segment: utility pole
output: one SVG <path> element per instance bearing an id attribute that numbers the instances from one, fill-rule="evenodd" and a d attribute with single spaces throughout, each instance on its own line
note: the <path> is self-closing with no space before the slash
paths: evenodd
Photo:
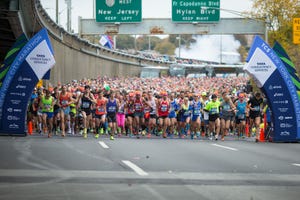
<path id="1" fill-rule="evenodd" d="M 59 9 L 58 0 L 56 0 L 56 24 L 58 24 L 59 13 Z"/>
<path id="2" fill-rule="evenodd" d="M 70 32 L 71 32 L 71 11 L 72 7 L 71 9 L 72 5 L 71 0 L 65 0 L 65 2 L 67 5 L 67 31 Z"/>

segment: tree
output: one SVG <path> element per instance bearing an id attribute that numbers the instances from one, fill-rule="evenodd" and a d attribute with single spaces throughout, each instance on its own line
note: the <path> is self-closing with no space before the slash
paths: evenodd
<path id="1" fill-rule="evenodd" d="M 135 48 L 134 41 L 134 37 L 133 37 L 130 35 L 117 35 L 116 44 L 116 48 L 119 49 L 126 50 L 130 49 L 134 49 Z"/>
<path id="2" fill-rule="evenodd" d="M 166 38 L 161 41 L 163 42 L 158 43 L 154 49 L 156 51 L 160 53 L 161 54 L 163 54 L 174 55 L 174 54 L 176 47 L 173 43 L 169 42 L 169 40 L 170 39 Z"/>
<path id="3" fill-rule="evenodd" d="M 267 25 L 269 30 L 268 35 L 268 42 L 270 46 L 274 45 L 275 41 L 277 41 L 284 47 L 291 58 L 297 69 L 298 73 L 300 72 L 300 50 L 299 45 L 293 44 L 292 31 L 292 22 L 294 17 L 300 17 L 300 0 L 253 0 L 253 10 L 251 13 L 252 17 L 257 18 L 262 20 L 266 20 Z"/>

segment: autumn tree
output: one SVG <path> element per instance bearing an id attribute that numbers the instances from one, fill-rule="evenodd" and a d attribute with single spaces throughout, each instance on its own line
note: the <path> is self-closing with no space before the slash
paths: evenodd
<path id="1" fill-rule="evenodd" d="M 300 70 L 300 49 L 299 45 L 293 44 L 293 28 L 292 26 L 293 18 L 300 17 L 300 0 L 253 0 L 253 9 L 251 13 L 252 17 L 260 19 L 266 21 L 268 29 L 268 43 L 272 46 L 274 45 L 275 41 L 279 42 L 286 50 L 295 65 L 299 74 Z"/>

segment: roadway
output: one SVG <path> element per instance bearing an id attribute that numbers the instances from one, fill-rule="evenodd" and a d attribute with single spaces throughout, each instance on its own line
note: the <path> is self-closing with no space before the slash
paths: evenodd
<path id="1" fill-rule="evenodd" d="M 239 140 L 231 138 L 223 142 L 206 140 L 146 138 L 137 139 L 133 138 L 116 138 L 113 142 L 106 137 L 96 139 L 92 137 L 85 139 L 81 137 L 71 136 L 64 138 L 57 136 L 50 138 L 44 136 L 37 135 L 24 137 L 0 137 L 0 199 L 40 199 L 123 199 L 142 200 L 165 199 L 202 199 L 206 200 L 217 199 L 227 200 L 242 199 L 256 200 L 254 199 L 275 199 L 298 200 L 300 195 L 300 145 L 284 143 L 256 143 L 251 140 Z"/>

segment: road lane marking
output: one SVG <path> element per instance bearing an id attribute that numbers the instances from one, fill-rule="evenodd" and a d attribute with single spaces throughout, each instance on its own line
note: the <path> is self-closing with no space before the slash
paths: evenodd
<path id="1" fill-rule="evenodd" d="M 294 163 L 292 165 L 300 167 L 300 164 Z"/>
<path id="2" fill-rule="evenodd" d="M 148 173 L 143 170 L 139 167 L 130 161 L 126 160 L 122 160 L 123 163 L 125 164 L 137 173 L 138 175 L 143 176 L 148 176 Z"/>
<path id="3" fill-rule="evenodd" d="M 234 151 L 238 151 L 238 149 L 234 148 L 221 145 L 215 144 L 211 144 L 214 146 L 215 146 L 226 149 Z"/>
<path id="4" fill-rule="evenodd" d="M 106 149 L 110 148 L 102 141 L 97 142 L 102 146 L 102 148 Z"/>

